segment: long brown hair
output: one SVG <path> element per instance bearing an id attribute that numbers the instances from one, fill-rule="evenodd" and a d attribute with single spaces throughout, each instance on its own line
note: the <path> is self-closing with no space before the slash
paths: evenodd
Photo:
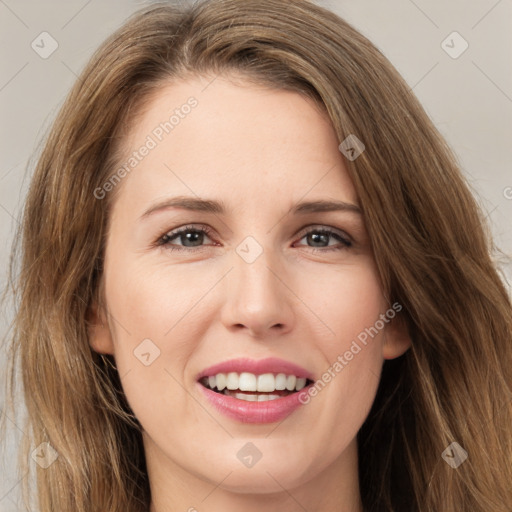
<path id="1" fill-rule="evenodd" d="M 33 176 L 25 207 L 18 251 L 13 252 L 11 278 L 17 306 L 12 335 L 12 372 L 19 359 L 32 445 L 23 447 L 22 458 L 25 462 L 32 447 L 48 441 L 60 456 L 48 469 L 37 468 L 38 496 L 41 512 L 62 510 L 135 512 L 149 509 L 150 497 L 139 426 L 125 402 L 117 373 L 89 348 L 86 315 L 94 299 L 101 303 L 102 256 L 113 192 L 101 199 L 93 192 L 104 185 L 119 166 L 119 142 L 150 95 L 165 83 L 195 74 L 212 76 L 232 72 L 263 86 L 297 92 L 315 100 L 330 118 L 340 143 L 351 133 L 363 141 L 366 150 L 357 158 L 346 162 L 361 205 L 385 293 L 391 303 L 399 301 L 413 344 L 403 357 L 385 363 L 376 401 L 358 436 L 361 493 L 365 510 L 381 512 L 510 512 L 512 508 L 512 311 L 510 299 L 492 261 L 493 247 L 483 216 L 450 150 L 400 75 L 371 42 L 333 13 L 307 0 L 206 0 L 184 8 L 162 3 L 137 12 L 98 49 L 71 91 L 52 128 Z M 455 470 L 440 455 L 454 441 L 468 453 L 468 459 Z"/>

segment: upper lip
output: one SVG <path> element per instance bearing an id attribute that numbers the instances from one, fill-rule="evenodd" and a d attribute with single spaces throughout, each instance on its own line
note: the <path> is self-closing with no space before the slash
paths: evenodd
<path id="1" fill-rule="evenodd" d="M 258 375 L 269 373 L 277 374 L 282 373 L 313 380 L 312 373 L 297 364 L 278 358 L 267 358 L 258 360 L 246 358 L 238 358 L 219 363 L 205 369 L 198 374 L 197 381 L 202 378 L 216 375 L 220 373 L 227 373 L 232 372 L 241 373 L 246 372 Z"/>

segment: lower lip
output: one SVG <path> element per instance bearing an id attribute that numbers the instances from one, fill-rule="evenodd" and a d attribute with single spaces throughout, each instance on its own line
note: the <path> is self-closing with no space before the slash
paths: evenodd
<path id="1" fill-rule="evenodd" d="M 252 402 L 239 399 L 212 391 L 201 384 L 197 383 L 206 397 L 215 408 L 225 415 L 237 421 L 245 423 L 271 423 L 283 420 L 303 404 L 299 399 L 302 393 L 307 392 L 307 386 L 302 390 L 278 399 L 270 400 L 262 402 Z"/>

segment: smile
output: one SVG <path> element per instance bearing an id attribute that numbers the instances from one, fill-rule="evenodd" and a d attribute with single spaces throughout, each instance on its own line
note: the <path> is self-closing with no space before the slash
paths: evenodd
<path id="1" fill-rule="evenodd" d="M 197 376 L 197 383 L 206 399 L 220 412 L 229 417 L 243 423 L 270 423 L 284 419 L 303 404 L 299 399 L 301 392 L 313 384 L 313 375 L 303 368 L 292 363 L 277 358 L 269 358 L 262 360 L 238 359 L 221 363 L 205 370 Z"/>
<path id="2" fill-rule="evenodd" d="M 204 377 L 199 381 L 202 385 L 211 390 L 240 400 L 261 402 L 278 399 L 299 391 L 311 383 L 307 378 L 281 373 L 275 375 L 271 373 L 267 373 L 259 375 L 247 372 L 240 373 L 234 372 L 228 373 L 219 373 L 212 376 Z"/>

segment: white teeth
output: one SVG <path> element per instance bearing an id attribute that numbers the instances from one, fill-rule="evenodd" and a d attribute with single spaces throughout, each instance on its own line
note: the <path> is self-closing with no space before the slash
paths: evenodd
<path id="1" fill-rule="evenodd" d="M 275 378 L 273 374 L 269 373 L 263 374 L 258 376 L 257 385 L 257 392 L 270 392 L 275 391 Z"/>
<path id="2" fill-rule="evenodd" d="M 260 395 L 250 394 L 238 393 L 227 390 L 224 390 L 224 394 L 230 396 L 234 397 L 241 400 L 248 401 L 258 401 L 260 402 L 274 400 L 281 398 L 281 396 L 272 394 L 266 395 Z"/>
<path id="3" fill-rule="evenodd" d="M 234 390 L 238 389 L 239 385 L 239 377 L 237 373 L 233 372 L 227 374 L 227 384 L 226 386 L 228 390 Z"/>
<path id="4" fill-rule="evenodd" d="M 234 396 L 235 398 L 247 401 L 258 401 L 258 395 L 252 395 L 241 393 L 230 393 L 225 391 L 224 394 L 231 396 Z"/>
<path id="5" fill-rule="evenodd" d="M 286 386 L 287 378 L 285 374 L 281 373 L 280 373 L 275 377 L 275 382 L 276 390 L 285 390 Z"/>
<path id="6" fill-rule="evenodd" d="M 211 389 L 216 389 L 219 391 L 227 390 L 234 391 L 238 390 L 248 392 L 252 391 L 260 393 L 271 393 L 277 390 L 299 391 L 306 386 L 307 379 L 281 373 L 276 375 L 269 373 L 258 375 L 247 372 L 239 373 L 231 372 L 227 374 L 221 373 L 214 376 L 209 376 L 202 381 Z M 254 395 L 255 397 L 263 396 L 265 397 L 274 395 Z M 246 397 L 251 395 L 243 395 Z"/>
<path id="7" fill-rule="evenodd" d="M 215 378 L 216 384 L 215 381 L 213 386 L 210 385 L 211 390 L 212 389 L 216 386 L 219 391 L 221 391 L 226 388 L 227 383 L 227 379 L 225 374 L 220 373 L 213 377 L 214 380 Z M 210 376 L 209 379 L 211 378 Z"/>
<path id="8" fill-rule="evenodd" d="M 260 402 L 273 400 L 281 398 L 279 395 L 264 395 L 260 394 L 262 395 L 258 395 L 258 401 Z"/>
<path id="9" fill-rule="evenodd" d="M 306 378 L 297 378 L 296 381 L 295 389 L 298 391 L 304 388 L 306 384 Z"/>
<path id="10" fill-rule="evenodd" d="M 290 391 L 296 390 L 295 389 L 296 383 L 297 378 L 295 376 L 291 375 L 287 377 L 286 389 Z"/>
<path id="11" fill-rule="evenodd" d="M 257 380 L 255 375 L 250 373 L 245 372 L 240 374 L 239 381 L 239 389 L 242 391 L 257 391 Z"/>

